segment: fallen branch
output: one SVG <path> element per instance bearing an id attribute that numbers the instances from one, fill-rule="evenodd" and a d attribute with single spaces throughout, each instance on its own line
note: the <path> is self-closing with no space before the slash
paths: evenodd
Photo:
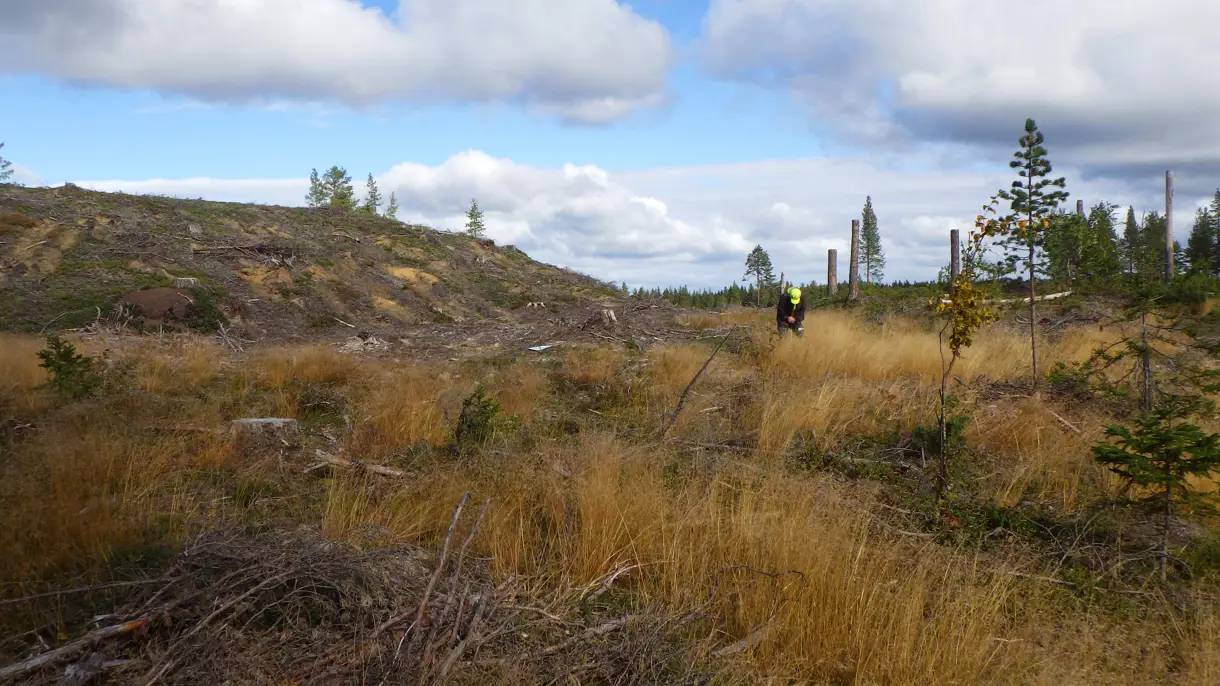
<path id="1" fill-rule="evenodd" d="M 206 617 L 168 649 L 167 653 L 173 657 L 162 667 L 148 676 L 145 686 L 151 686 L 176 667 L 181 656 L 179 649 L 193 636 L 205 628 L 219 616 L 234 606 L 264 589 L 282 581 L 290 576 L 291 572 L 284 572 L 275 576 L 268 578 L 239 595 L 227 601 Z"/>
<path id="2" fill-rule="evenodd" d="M 685 403 L 687 396 L 694 385 L 710 364 L 714 358 L 727 341 L 736 331 L 737 327 L 735 326 L 727 332 L 702 366 L 687 385 L 680 396 L 679 400 L 675 409 L 662 429 L 661 436 L 663 438 L 676 421 Z"/>
<path id="3" fill-rule="evenodd" d="M 343 325 L 354 329 L 359 327 L 346 322 L 336 317 L 331 316 L 333 320 Z"/>
<path id="4" fill-rule="evenodd" d="M 90 633 L 83 637 L 58 648 L 21 662 L 0 669 L 0 680 L 7 679 L 23 675 L 29 672 L 54 663 L 84 650 L 102 640 L 143 629 L 148 623 L 150 617 L 146 615 L 137 619 L 97 630 Z"/>
<path id="5" fill-rule="evenodd" d="M 399 478 L 407 476 L 405 472 L 394 468 L 357 461 L 352 461 L 328 454 L 321 450 L 316 450 L 315 454 L 324 461 L 305 469 L 303 473 L 310 473 L 326 467 L 354 468 L 366 470 L 379 475 Z"/>
<path id="6" fill-rule="evenodd" d="M 65 590 L 41 593 L 12 599 L 0 600 L 0 605 L 5 605 L 29 601 L 44 598 L 116 588 L 159 583 L 161 579 L 142 580 L 118 582 L 74 588 Z"/>
<path id="7" fill-rule="evenodd" d="M 409 630 L 419 624 L 426 610 L 429 598 L 437 583 L 447 560 L 449 549 L 453 534 L 464 506 L 469 499 L 470 493 L 466 491 L 456 507 L 443 544 L 437 566 L 426 587 L 420 603 L 416 611 L 414 620 Z M 372 640 L 389 628 L 407 618 L 411 613 L 407 612 L 394 616 L 379 626 L 370 638 Z"/>
<path id="8" fill-rule="evenodd" d="M 332 236 L 346 238 L 353 241 L 357 243 L 361 243 L 361 239 L 357 237 L 352 236 L 344 232 L 340 231 L 332 232 Z"/>
<path id="9" fill-rule="evenodd" d="M 1078 434 L 1082 434 L 1081 430 L 1053 411 L 1047 409 L 1048 413 L 1060 422 L 1069 429 Z"/>
<path id="10" fill-rule="evenodd" d="M 743 651 L 756 646 L 760 644 L 766 633 L 770 631 L 774 625 L 768 622 L 763 625 L 758 627 L 752 631 L 745 637 L 712 653 L 713 657 L 720 658 L 726 657 Z"/>

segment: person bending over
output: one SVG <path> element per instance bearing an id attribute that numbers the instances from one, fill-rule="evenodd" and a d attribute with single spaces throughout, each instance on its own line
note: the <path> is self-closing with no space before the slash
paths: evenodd
<path id="1" fill-rule="evenodd" d="M 798 337 L 803 337 L 803 323 L 806 309 L 802 297 L 800 289 L 794 287 L 787 290 L 786 297 L 781 297 L 777 307 L 777 326 L 778 332 L 782 337 L 787 331 L 795 332 Z"/>

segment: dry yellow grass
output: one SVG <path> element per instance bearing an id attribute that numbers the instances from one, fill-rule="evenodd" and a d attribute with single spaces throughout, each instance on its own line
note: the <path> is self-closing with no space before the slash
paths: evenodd
<path id="1" fill-rule="evenodd" d="M 775 629 L 753 657 L 755 667 L 774 674 L 841 676 L 864 683 L 976 683 L 985 675 L 987 663 L 1002 664 L 992 640 L 1008 590 L 1004 582 L 978 575 L 969 559 L 927 550 L 915 557 L 896 542 L 871 541 L 863 520 L 842 503 L 833 482 L 796 482 L 778 475 L 724 474 L 675 494 L 663 485 L 663 468 L 652 452 L 624 446 L 611 437 L 592 435 L 561 458 L 572 475 L 570 482 L 552 471 L 521 468 L 496 476 L 494 487 L 475 476 L 438 475 L 375 503 L 354 483 L 333 488 L 326 514 L 327 529 L 336 534 L 371 522 L 409 539 L 434 541 L 446 525 L 453 503 L 467 487 L 494 497 L 477 544 L 502 574 L 557 574 L 567 582 L 582 584 L 620 567 L 631 567 L 621 583 L 635 592 L 638 602 L 688 607 L 703 600 L 713 584 L 719 590 L 711 611 L 727 640 L 743 636 L 775 612 Z M 788 572 L 776 582 L 747 569 Z M 956 589 L 952 595 L 937 592 L 946 585 Z"/>
<path id="2" fill-rule="evenodd" d="M 530 419 L 540 400 L 547 391 L 548 381 L 545 375 L 535 367 L 522 363 L 517 363 L 495 375 L 495 396 L 505 413 L 518 416 L 526 421 Z"/>
<path id="3" fill-rule="evenodd" d="M 153 393 L 181 392 L 207 384 L 219 375 L 223 353 L 218 342 L 189 339 L 177 342 L 166 349 L 147 348 L 128 355 L 136 362 L 137 384 L 143 389 Z"/>
<path id="4" fill-rule="evenodd" d="M 456 419 L 460 405 L 455 406 L 454 380 L 447 374 L 420 368 L 406 367 L 377 375 L 368 381 L 370 392 L 358 408 L 362 415 L 348 447 L 353 454 L 375 457 L 386 457 L 398 450 L 423 443 L 437 445 L 444 443 L 447 439 L 449 431 L 445 413 Z"/>
<path id="5" fill-rule="evenodd" d="M 939 384 L 942 371 L 938 332 L 928 330 L 909 320 L 894 318 L 881 325 L 871 325 L 846 313 L 830 312 L 814 312 L 806 319 L 804 339 L 789 337 L 779 342 L 770 355 L 770 364 L 788 374 L 805 378 L 820 378 L 826 375 L 845 376 L 880 382 L 909 378 L 915 378 L 926 384 Z M 967 381 L 982 375 L 993 380 L 1015 379 L 1029 374 L 1029 345 L 1027 339 L 1009 332 L 988 328 L 981 331 L 954 368 L 955 375 Z M 1088 330 L 1053 343 L 1042 342 L 1039 362 L 1047 369 L 1056 362 L 1083 361 L 1099 344 L 1112 342 L 1117 333 Z"/>
<path id="6" fill-rule="evenodd" d="M 1086 493 L 1096 493 L 1112 488 L 1111 474 L 1092 459 L 1091 446 L 1103 437 L 1104 427 L 1102 418 L 1089 414 L 1073 417 L 1072 425 L 1078 433 L 1055 417 L 1064 409 L 1056 410 L 1038 398 L 1017 398 L 985 404 L 972 412 L 966 435 L 971 444 L 998 456 L 995 472 L 982 482 L 998 503 L 1012 506 L 1026 497 L 1041 502 L 1051 502 L 1061 507 L 1074 508 Z"/>
<path id="7" fill-rule="evenodd" d="M 473 546 L 498 578 L 525 573 L 544 583 L 583 584 L 618 568 L 631 568 L 616 584 L 616 604 L 686 610 L 708 602 L 704 629 L 728 644 L 771 619 L 761 646 L 731 658 L 740 675 L 863 684 L 948 683 L 1215 683 L 1220 623 L 1208 607 L 1189 618 L 1153 604 L 1130 616 L 1074 613 L 1063 604 L 1065 590 L 1005 573 L 1037 560 L 972 554 L 913 535 L 879 536 L 869 522 L 882 511 L 870 495 L 883 487 L 793 472 L 777 458 L 796 434 L 812 435 L 819 449 L 839 449 L 854 437 L 891 436 L 934 421 L 939 362 L 935 333 L 898 319 L 875 328 L 842 314 L 816 313 L 804 340 L 754 341 L 762 352 L 737 358 L 724 350 L 697 386 L 673 437 L 751 440 L 757 454 L 720 455 L 712 467 L 650 437 L 653 424 L 634 426 L 626 407 L 612 423 L 627 429 L 615 437 L 602 414 L 580 412 L 578 437 L 530 429 L 484 458 L 455 462 L 445 452 L 411 464 L 411 478 L 396 481 L 344 472 L 322 484 L 300 472 L 315 445 L 371 461 L 391 461 L 423 445 L 447 444 L 463 398 L 482 381 L 509 412 L 529 418 L 543 402 L 548 412 L 572 399 L 539 368 L 523 362 L 473 375 L 424 365 L 391 365 L 343 355 L 323 346 L 259 352 L 238 366 L 220 349 L 204 343 L 143 344 L 122 354 L 136 362 L 133 387 L 114 396 L 56 407 L 34 402 L 39 341 L 7 338 L 0 352 L 0 398 L 40 414 L 37 429 L 0 463 L 1 591 L 12 596 L 75 565 L 96 571 L 119 551 L 250 516 L 229 496 L 241 479 L 274 481 L 286 496 L 267 513 L 322 526 L 329 536 L 344 537 L 371 524 L 384 527 L 403 540 L 436 545 L 462 492 L 494 499 Z M 1028 498 L 1071 510 L 1113 486 L 1087 455 L 1106 418 L 1037 398 L 978 400 L 979 384 L 958 392 L 970 449 L 991 455 L 979 493 L 1004 505 Z M 620 398 L 629 382 L 650 423 L 658 408 L 667 410 L 710 353 L 708 345 L 665 346 L 631 358 L 619 347 L 569 350 L 557 374 L 594 387 L 574 389 L 581 399 Z M 219 435 L 143 430 L 168 423 L 216 426 L 247 411 L 299 416 L 308 395 L 334 401 L 327 437 L 305 433 L 303 451 L 237 452 Z M 961 378 L 1014 379 L 1025 373 L 1025 344 L 1019 333 L 994 329 L 981 335 Z M 1081 359 L 1101 340 L 1095 332 L 1075 332 L 1046 348 L 1048 359 Z M 1051 411 L 1071 421 L 1080 433 L 1066 427 Z"/>
<path id="8" fill-rule="evenodd" d="M 44 347 L 43 341 L 29 337 L 0 334 L 0 411 L 9 408 L 30 412 L 40 405 L 43 399 L 41 394 L 35 392 L 35 388 L 46 380 L 46 372 L 39 366 L 40 361 L 36 353 Z"/>
<path id="9" fill-rule="evenodd" d="M 561 373 L 572 382 L 586 384 L 601 384 L 610 381 L 622 367 L 626 360 L 626 355 L 621 349 L 602 347 L 582 347 L 569 350 L 565 356 Z"/>

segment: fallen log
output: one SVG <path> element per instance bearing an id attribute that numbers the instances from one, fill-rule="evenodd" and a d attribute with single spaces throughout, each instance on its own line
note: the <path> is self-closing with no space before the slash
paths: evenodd
<path id="1" fill-rule="evenodd" d="M 0 669 L 0 680 L 13 678 L 52 664 L 83 651 L 92 645 L 102 640 L 143 629 L 148 623 L 150 617 L 146 615 L 137 619 L 93 631 L 81 638 L 42 654 L 21 662 Z"/>
<path id="2" fill-rule="evenodd" d="M 340 457 L 331 455 L 320 450 L 316 450 L 315 454 L 323 461 L 305 469 L 303 473 L 310 473 L 328 467 L 337 467 L 347 469 L 351 468 L 362 469 L 384 476 L 400 478 L 407 476 L 404 471 L 389 467 L 348 460 Z"/>

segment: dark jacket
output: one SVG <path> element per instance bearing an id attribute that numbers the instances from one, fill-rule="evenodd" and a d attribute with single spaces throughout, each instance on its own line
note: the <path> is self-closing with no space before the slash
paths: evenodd
<path id="1" fill-rule="evenodd" d="M 802 295 L 800 302 L 794 305 L 791 300 L 785 293 L 781 298 L 777 306 L 777 323 L 786 323 L 789 316 L 794 317 L 797 323 L 802 323 L 805 316 L 805 302 Z"/>

